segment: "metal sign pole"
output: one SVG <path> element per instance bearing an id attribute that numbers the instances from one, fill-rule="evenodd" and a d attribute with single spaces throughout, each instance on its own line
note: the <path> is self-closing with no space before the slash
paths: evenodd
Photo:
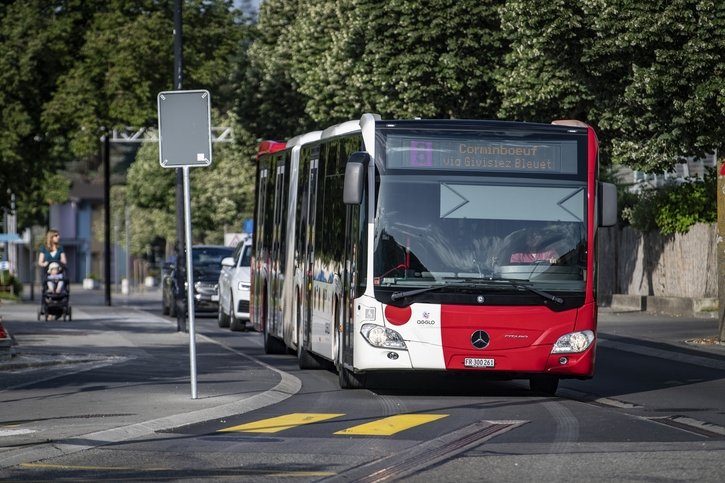
<path id="1" fill-rule="evenodd" d="M 194 287 L 192 252 L 190 186 L 189 168 L 208 166 L 212 164 L 210 97 L 209 92 L 205 90 L 160 92 L 157 99 L 159 116 L 159 159 L 161 167 L 182 169 L 184 234 L 186 261 L 186 280 L 187 308 L 191 378 L 192 399 L 197 399 L 197 369 L 196 365 Z"/>
<path id="2" fill-rule="evenodd" d="M 187 306 L 190 356 L 191 386 L 191 395 L 192 399 L 197 399 L 197 378 L 196 357 L 195 334 L 195 317 L 193 275 L 191 229 L 190 181 L 189 170 L 188 166 L 182 166 L 183 176 L 184 200 L 185 236 L 186 256 L 187 278 Z"/>

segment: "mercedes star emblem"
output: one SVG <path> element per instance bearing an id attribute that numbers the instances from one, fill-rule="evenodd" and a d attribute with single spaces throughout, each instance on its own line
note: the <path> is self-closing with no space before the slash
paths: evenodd
<path id="1" fill-rule="evenodd" d="M 490 337 L 485 331 L 481 330 L 476 330 L 478 331 L 473 332 L 471 336 L 471 342 L 474 347 L 478 349 L 483 349 L 487 347 L 490 341 Z"/>

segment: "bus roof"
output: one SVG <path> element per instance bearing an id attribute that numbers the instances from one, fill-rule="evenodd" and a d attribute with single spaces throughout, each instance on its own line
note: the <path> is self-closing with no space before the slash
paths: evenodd
<path id="1" fill-rule="evenodd" d="M 572 121 L 556 121 L 549 124 L 543 123 L 502 120 L 455 119 L 395 119 L 385 120 L 378 121 L 378 124 L 387 128 L 409 128 L 418 126 L 430 129 L 473 129 L 482 128 L 496 130 L 503 130 L 512 129 L 516 130 L 527 129 L 540 132 L 569 132 L 586 133 L 590 126 L 582 122 L 576 123 Z"/>
<path id="2" fill-rule="evenodd" d="M 320 139 L 322 131 L 314 131 L 299 135 L 294 137 L 287 141 L 286 147 L 290 148 L 297 145 L 301 145 L 316 141 Z"/>
<path id="3" fill-rule="evenodd" d="M 360 131 L 360 120 L 351 120 L 329 127 L 322 131 L 321 139 L 325 139 Z"/>

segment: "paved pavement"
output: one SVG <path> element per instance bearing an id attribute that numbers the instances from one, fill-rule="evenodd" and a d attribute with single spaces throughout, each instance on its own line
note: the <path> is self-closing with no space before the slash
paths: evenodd
<path id="1" fill-rule="evenodd" d="M 196 333 L 197 399 L 192 399 L 188 334 L 176 331 L 176 320 L 154 315 L 140 309 L 160 306 L 160 292 L 153 289 L 128 295 L 112 293 L 112 306 L 106 306 L 104 291 L 72 286 L 71 291 L 72 321 L 37 321 L 38 302 L 0 303 L 0 312 L 4 326 L 16 339 L 15 356 L 0 361 L 0 469 L 144 436 L 166 429 L 240 414 L 284 400 L 300 390 L 302 382 L 294 375 L 280 371 L 249 354 Z M 73 374 L 73 381 L 63 380 Z"/>
<path id="2" fill-rule="evenodd" d="M 0 467 L 4 468 L 144 436 L 162 430 L 243 413 L 282 401 L 300 391 L 301 381 L 292 374 L 275 369 L 250 354 L 196 334 L 198 399 L 191 398 L 188 334 L 177 332 L 175 321 L 142 310 L 161 305 L 159 289 L 148 289 L 125 295 L 113 293 L 111 307 L 106 305 L 103 290 L 85 290 L 80 285 L 72 287 L 73 322 L 36 320 L 39 300 L 0 304 L 4 326 L 16 337 L 15 356 L 0 361 Z M 690 316 L 670 317 L 638 311 L 627 312 L 607 308 L 600 311 L 600 343 L 657 357 L 681 357 L 692 363 L 725 368 L 725 346 L 714 343 L 718 320 Z M 44 381 L 57 381 L 57 405 L 51 405 L 29 386 Z M 35 434 L 12 433 L 20 420 L 24 429 L 34 422 L 30 414 L 43 415 Z M 69 373 L 87 375 L 88 381 L 62 384 L 61 379 Z M 42 378 L 29 378 L 28 371 L 45 371 Z M 70 421 L 48 429 L 48 421 Z M 79 414 L 88 416 L 79 423 Z"/>

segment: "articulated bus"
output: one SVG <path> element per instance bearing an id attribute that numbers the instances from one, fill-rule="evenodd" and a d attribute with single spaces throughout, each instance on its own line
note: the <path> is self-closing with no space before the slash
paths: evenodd
<path id="1" fill-rule="evenodd" d="M 554 394 L 561 378 L 591 378 L 594 370 L 597 320 L 595 253 L 597 227 L 616 223 L 616 190 L 612 184 L 598 182 L 598 145 L 594 129 L 578 121 L 556 121 L 551 124 L 472 120 L 381 120 L 378 115 L 366 114 L 359 119 L 295 137 L 284 144 L 265 143 L 258 157 L 251 316 L 254 327 L 263 334 L 266 353 L 296 352 L 301 369 L 335 364 L 341 388 L 364 388 L 370 373 L 415 371 L 475 371 L 489 378 L 529 379 L 532 391 Z"/>

